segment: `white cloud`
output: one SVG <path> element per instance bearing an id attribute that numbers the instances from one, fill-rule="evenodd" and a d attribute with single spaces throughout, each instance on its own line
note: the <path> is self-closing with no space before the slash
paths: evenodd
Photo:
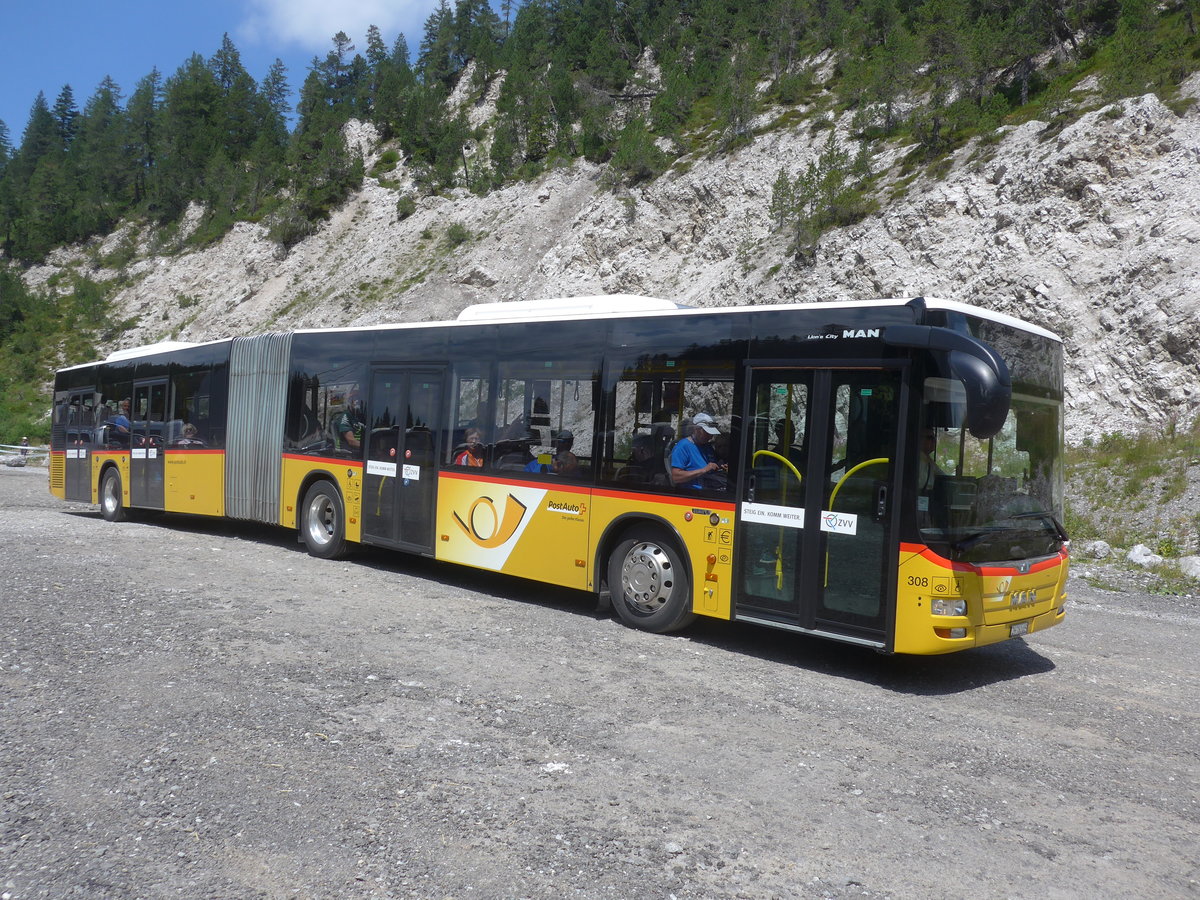
<path id="1" fill-rule="evenodd" d="M 237 33 L 240 39 L 257 44 L 293 45 L 320 53 L 331 49 L 333 35 L 342 30 L 350 37 L 359 52 L 364 52 L 367 27 L 373 24 L 380 28 L 384 41 L 390 46 L 399 32 L 403 31 L 410 42 L 420 39 L 424 21 L 437 5 L 437 0 L 298 0 L 248 0 L 246 16 Z"/>

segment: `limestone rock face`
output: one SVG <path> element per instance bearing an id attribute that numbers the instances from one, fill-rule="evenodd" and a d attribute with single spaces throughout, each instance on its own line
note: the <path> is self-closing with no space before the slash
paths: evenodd
<path id="1" fill-rule="evenodd" d="M 452 318 L 471 303 L 603 293 L 645 293 L 701 307 L 925 295 L 968 302 L 1033 321 L 1063 335 L 1067 349 L 1068 439 L 1190 422 L 1200 403 L 1200 103 L 1179 116 L 1151 95 L 1095 110 L 1059 130 L 1033 120 L 961 149 L 941 178 L 920 177 L 888 201 L 906 148 L 889 147 L 872 160 L 873 171 L 882 173 L 878 214 L 823 236 L 812 264 L 798 264 L 767 215 L 772 185 L 781 167 L 794 176 L 822 150 L 829 131 L 772 129 L 729 155 L 686 157 L 648 186 L 611 189 L 599 168 L 582 161 L 479 198 L 464 189 L 418 199 L 415 212 L 402 218 L 396 201 L 414 188 L 404 164 L 381 179 L 367 178 L 362 189 L 312 235 L 285 252 L 269 239 L 266 225 L 240 223 L 221 242 L 200 251 L 157 253 L 150 230 L 128 226 L 99 246 L 62 251 L 25 275 L 34 285 L 70 265 L 98 280 L 118 275 L 95 264 L 124 240 L 139 250 L 122 272 L 130 283 L 116 294 L 114 318 L 132 323 L 110 350 L 172 338 L 195 341 L 268 330 Z M 371 164 L 381 151 L 373 128 L 352 122 L 346 141 Z M 1193 77 L 1182 93 L 1200 98 L 1200 76 Z M 192 211 L 179 230 L 194 227 L 200 212 Z"/>

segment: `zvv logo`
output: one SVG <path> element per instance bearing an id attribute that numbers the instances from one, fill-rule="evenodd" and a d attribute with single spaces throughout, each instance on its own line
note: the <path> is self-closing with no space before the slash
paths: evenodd
<path id="1" fill-rule="evenodd" d="M 471 506 L 465 522 L 455 511 L 453 517 L 466 536 L 479 546 L 488 549 L 499 547 L 512 538 L 524 517 L 528 507 L 510 493 L 506 500 L 503 518 L 499 514 L 492 499 L 486 496 L 478 497 Z M 481 507 L 491 515 L 491 523 L 485 523 L 481 531 L 478 516 Z"/>

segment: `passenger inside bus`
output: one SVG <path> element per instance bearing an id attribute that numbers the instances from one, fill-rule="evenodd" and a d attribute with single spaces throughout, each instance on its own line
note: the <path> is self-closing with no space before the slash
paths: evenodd
<path id="1" fill-rule="evenodd" d="M 709 414 L 701 412 L 696 414 L 692 419 L 689 436 L 682 439 L 676 444 L 671 454 L 671 479 L 674 486 L 692 489 L 714 489 L 723 490 L 727 488 L 727 465 L 718 461 L 713 439 L 721 433 L 714 420 Z"/>
<path id="2" fill-rule="evenodd" d="M 937 464 L 935 458 L 937 438 L 935 428 L 925 428 L 922 432 L 922 443 L 919 461 L 919 468 L 918 489 L 919 493 L 928 495 L 934 490 L 939 480 L 945 476 Z"/>
<path id="3" fill-rule="evenodd" d="M 359 387 L 356 385 L 348 392 L 343 409 L 335 415 L 332 425 L 335 449 L 344 452 L 358 452 L 361 448 L 361 442 L 365 429 L 365 423 Z"/>
<path id="4" fill-rule="evenodd" d="M 656 452 L 656 440 L 651 434 L 641 433 L 633 437 L 631 446 L 629 463 L 617 471 L 617 480 L 646 484 L 667 484 L 667 478 L 661 453 Z"/>
<path id="5" fill-rule="evenodd" d="M 796 445 L 796 431 L 795 424 L 787 418 L 779 418 L 773 426 L 777 441 L 771 451 L 788 460 L 799 472 L 804 473 L 806 463 L 802 449 Z"/>
<path id="6" fill-rule="evenodd" d="M 174 443 L 175 446 L 182 447 L 203 447 L 204 443 L 199 437 L 198 429 L 193 423 L 188 423 L 183 426 L 181 436 Z"/>
<path id="7" fill-rule="evenodd" d="M 130 400 L 126 399 L 120 402 L 118 415 L 111 420 L 110 436 L 113 442 L 126 447 L 130 446 L 131 424 L 129 417 L 130 407 Z"/>
<path id="8" fill-rule="evenodd" d="M 484 450 L 482 440 L 482 431 L 476 427 L 468 427 L 464 435 L 464 443 L 454 456 L 454 464 L 459 466 L 474 467 L 482 467 L 484 463 Z"/>
<path id="9" fill-rule="evenodd" d="M 498 441 L 495 448 L 495 467 L 500 470 L 513 471 L 523 471 L 534 459 L 530 446 L 541 441 L 541 435 L 536 431 L 525 428 L 518 420 L 509 425 L 507 432 L 510 436 Z"/>
<path id="10" fill-rule="evenodd" d="M 544 462 L 537 458 L 533 459 L 525 465 L 525 471 L 533 473 L 552 474 L 568 477 L 577 476 L 580 472 L 580 465 L 578 459 L 572 451 L 574 436 L 570 430 L 564 429 L 559 431 L 552 441 L 553 452 L 549 462 Z"/>

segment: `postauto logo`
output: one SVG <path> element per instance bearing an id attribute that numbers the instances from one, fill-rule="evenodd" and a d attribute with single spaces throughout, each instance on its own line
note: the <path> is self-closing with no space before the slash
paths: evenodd
<path id="1" fill-rule="evenodd" d="M 527 511 L 527 506 L 510 493 L 506 498 L 503 516 L 499 513 L 492 498 L 485 496 L 478 497 L 471 505 L 464 520 L 457 511 L 453 513 L 453 518 L 469 539 L 482 548 L 491 549 L 501 546 L 515 534 Z"/>

